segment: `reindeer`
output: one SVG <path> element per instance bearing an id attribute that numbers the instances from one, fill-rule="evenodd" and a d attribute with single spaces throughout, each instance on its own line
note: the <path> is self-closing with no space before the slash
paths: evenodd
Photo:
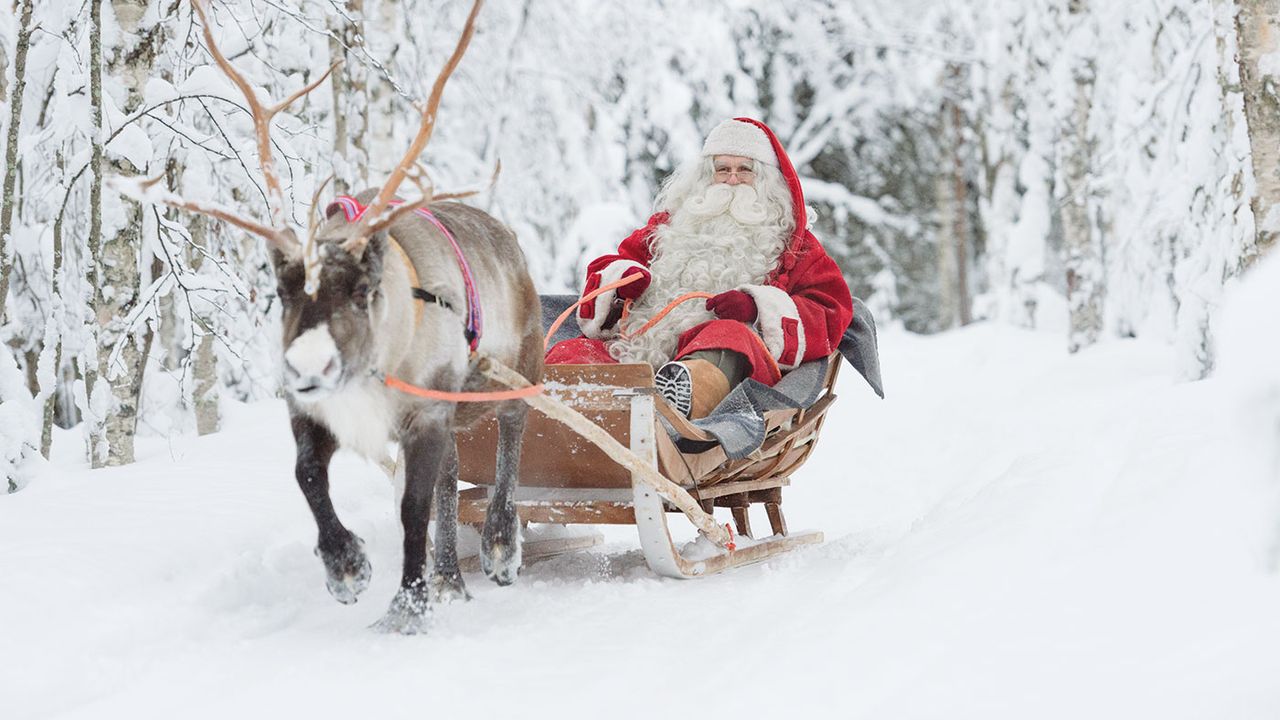
<path id="1" fill-rule="evenodd" d="M 318 553 L 324 564 L 329 592 L 341 603 L 351 604 L 367 586 L 372 571 L 361 540 L 340 521 L 331 502 L 328 472 L 331 457 L 340 445 L 374 460 L 384 460 L 388 441 L 399 441 L 404 476 L 400 510 L 404 533 L 402 582 L 386 614 L 374 627 L 387 632 L 417 633 L 428 627 L 431 602 L 470 598 L 458 568 L 456 544 L 458 465 L 455 432 L 492 413 L 498 418 L 499 442 L 495 490 L 482 533 L 481 568 L 499 586 L 514 582 L 521 562 L 519 524 L 514 497 L 527 406 L 519 400 L 461 403 L 418 397 L 392 388 L 383 380 L 391 376 L 420 388 L 448 392 L 480 391 L 490 386 L 477 369 L 483 357 L 511 366 L 533 384 L 542 378 L 542 345 L 538 297 L 513 232 L 485 213 L 431 192 L 416 161 L 430 138 L 443 88 L 469 43 L 482 0 L 475 1 L 454 52 L 438 76 L 421 114 L 421 125 L 408 151 L 382 188 L 361 193 L 345 207 L 331 204 L 320 218 L 320 188 L 313 199 L 305 241 L 286 220 L 284 195 L 271 153 L 269 130 L 273 116 L 322 83 L 328 72 L 281 103 L 267 106 L 218 49 L 200 0 L 193 1 L 210 55 L 243 94 L 251 111 L 269 203 L 270 221 L 264 224 L 213 204 L 185 200 L 156 188 L 155 181 L 140 182 L 133 192 L 139 198 L 215 217 L 268 240 L 283 308 L 283 380 L 296 448 L 296 479 L 319 527 Z M 473 305 L 467 280 L 483 303 L 483 332 L 477 339 L 463 312 Z M 428 523 L 434 494 L 437 526 L 433 570 L 427 578 Z M 417 201 L 395 205 L 395 191 L 409 177 L 422 191 Z M 368 205 L 350 220 L 348 209 Z"/>

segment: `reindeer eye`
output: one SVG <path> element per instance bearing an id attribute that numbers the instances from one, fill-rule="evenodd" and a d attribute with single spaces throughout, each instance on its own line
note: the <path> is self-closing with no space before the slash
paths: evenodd
<path id="1" fill-rule="evenodd" d="M 352 291 L 352 298 L 353 302 L 359 305 L 364 305 L 367 301 L 371 289 L 368 281 L 359 281 L 354 287 Z"/>

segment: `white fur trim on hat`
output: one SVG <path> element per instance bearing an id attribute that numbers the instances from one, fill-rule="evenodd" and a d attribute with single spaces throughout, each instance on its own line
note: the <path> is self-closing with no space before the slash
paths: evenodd
<path id="1" fill-rule="evenodd" d="M 738 288 L 752 297 L 757 307 L 757 327 L 766 347 L 782 369 L 787 370 L 797 367 L 803 360 L 806 348 L 804 330 L 795 301 L 785 291 L 770 285 L 745 285 Z"/>
<path id="2" fill-rule="evenodd" d="M 590 320 L 577 315 L 579 326 L 585 337 L 596 339 L 607 339 L 618 335 L 617 325 L 607 328 L 603 326 L 608 317 L 616 296 L 616 289 L 599 294 L 593 301 L 594 315 Z M 596 287 L 607 285 L 620 279 L 626 271 L 634 267 L 640 268 L 648 274 L 648 269 L 642 264 L 626 259 L 619 259 L 608 264 L 599 272 L 600 280 Z"/>
<path id="3" fill-rule="evenodd" d="M 765 132 L 756 125 L 738 120 L 730 119 L 719 124 L 710 132 L 703 146 L 703 156 L 727 155 L 746 157 L 777 167 L 778 163 L 771 141 Z"/>

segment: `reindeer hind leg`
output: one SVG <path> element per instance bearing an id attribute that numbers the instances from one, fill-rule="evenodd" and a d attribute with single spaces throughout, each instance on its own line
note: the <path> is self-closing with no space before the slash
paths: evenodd
<path id="1" fill-rule="evenodd" d="M 449 452 L 435 490 L 435 518 L 436 522 L 433 571 L 430 580 L 431 599 L 435 602 L 449 602 L 457 600 L 470 600 L 471 596 L 467 590 L 458 563 L 457 549 L 458 479 L 458 460 L 456 439 L 450 439 Z"/>
<path id="2" fill-rule="evenodd" d="M 522 563 L 520 525 L 515 502 L 515 492 L 518 482 L 518 472 L 527 408 L 523 403 L 508 403 L 498 412 L 499 437 L 495 485 L 486 514 L 480 557 L 482 568 L 487 576 L 499 585 L 510 585 L 515 581 Z"/>
<path id="3" fill-rule="evenodd" d="M 404 532 L 404 560 L 401 584 L 385 616 L 372 627 L 377 631 L 405 634 L 416 634 L 428 631 L 431 617 L 429 582 L 425 578 L 427 566 L 428 525 L 435 486 L 453 445 L 452 436 L 448 428 L 448 418 L 432 417 L 419 420 L 402 434 L 405 464 L 405 486 L 401 506 L 401 522 Z"/>

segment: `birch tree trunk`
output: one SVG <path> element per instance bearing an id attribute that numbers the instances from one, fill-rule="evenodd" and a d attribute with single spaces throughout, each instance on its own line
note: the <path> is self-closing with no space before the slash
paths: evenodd
<path id="1" fill-rule="evenodd" d="M 99 419 L 102 424 L 101 441 L 95 444 L 91 463 L 95 467 L 133 463 L 138 404 L 145 354 L 143 344 L 130 325 L 129 316 L 138 306 L 140 287 L 139 251 L 142 245 L 144 214 L 140 204 L 122 196 L 113 196 L 112 201 L 119 204 L 119 225 L 98 250 L 99 281 L 95 286 L 95 313 L 98 325 L 97 379 L 106 382 L 110 395 L 105 404 L 107 411 Z M 154 69 L 154 61 L 163 42 L 163 26 L 159 24 L 140 30 L 140 23 L 149 4 L 147 0 L 110 0 L 121 31 L 135 42 L 127 53 L 118 48 L 113 51 L 108 67 L 112 81 L 125 89 L 126 95 L 123 111 L 128 115 L 141 105 L 145 86 Z M 110 160 L 112 172 L 125 175 L 134 175 L 144 171 L 121 157 Z"/>
<path id="2" fill-rule="evenodd" d="M 1104 277 L 1102 261 L 1089 210 L 1089 178 L 1091 167 L 1091 143 L 1089 129 L 1095 73 L 1094 58 L 1087 52 L 1077 50 L 1080 54 L 1072 60 L 1073 65 L 1071 69 L 1074 86 L 1072 110 L 1065 127 L 1064 138 L 1066 156 L 1064 162 L 1065 204 L 1061 207 L 1066 256 L 1067 291 L 1070 316 L 1068 350 L 1073 353 L 1097 342 L 1102 328 L 1102 301 Z M 1090 32 L 1087 20 L 1090 11 L 1086 0 L 1067 0 L 1072 32 L 1068 43 L 1086 42 L 1085 36 Z"/>
<path id="3" fill-rule="evenodd" d="M 218 432 L 221 423 L 218 386 L 217 357 L 214 346 L 215 339 L 213 314 L 193 307 L 191 311 L 196 315 L 196 321 L 203 331 L 196 343 L 193 362 L 194 389 L 192 398 L 198 436 Z M 201 215 L 193 217 L 189 227 L 193 246 L 197 248 L 208 247 L 209 223 L 207 218 Z M 203 263 L 203 254 L 194 248 L 191 252 L 191 264 L 193 271 L 199 271 Z"/>
<path id="4" fill-rule="evenodd" d="M 332 61 L 345 60 L 333 74 L 330 81 L 332 86 L 335 136 L 334 141 L 335 187 L 340 194 L 367 186 L 369 165 L 368 142 L 369 108 L 367 67 L 359 54 L 363 42 L 364 0 L 346 0 L 344 13 L 333 13 L 330 23 L 330 48 Z"/>
<path id="5" fill-rule="evenodd" d="M 0 344 L 0 404 L 11 405 L 7 414 L 11 427 L 0 427 L 0 464 L 3 468 L 6 492 L 13 494 L 24 486 L 30 473 L 29 465 L 39 454 L 40 407 L 35 395 L 38 390 L 30 391 L 31 377 L 22 378 L 9 347 Z M 26 57 L 30 42 L 33 0 L 23 0 L 14 60 L 15 81 L 11 89 L 10 119 L 6 143 L 3 188 L 3 198 L 0 202 L 0 325 L 4 321 L 13 251 L 10 241 L 13 214 L 16 203 L 15 188 L 20 165 L 17 155 L 26 78 Z M 28 354 L 27 369 L 29 374 L 34 371 L 33 362 Z"/>
<path id="6" fill-rule="evenodd" d="M 937 330 L 945 330 L 955 327 L 958 323 L 958 305 L 956 287 L 956 268 L 954 246 L 954 232 L 953 221 L 955 214 L 956 199 L 954 195 L 954 184 L 944 162 L 943 166 L 934 178 L 935 195 L 937 199 L 938 225 L 938 239 L 936 251 L 936 260 L 938 280 L 937 321 Z M 944 105 L 943 116 L 948 114 Z"/>
<path id="7" fill-rule="evenodd" d="M 955 98 L 949 98 L 943 102 L 941 123 L 948 148 L 942 174 L 939 178 L 940 209 L 943 217 L 943 230 L 938 249 L 940 292 L 940 321 L 943 329 L 968 325 L 971 321 L 971 302 L 968 289 L 968 250 L 970 234 L 968 207 L 969 197 L 962 145 L 964 141 L 964 123 L 963 112 Z M 960 69 L 954 66 L 947 72 L 954 91 L 960 92 Z"/>
<path id="8" fill-rule="evenodd" d="M 6 48 L 0 46 L 0 104 L 7 103 L 9 100 L 8 72 L 10 59 Z"/>
<path id="9" fill-rule="evenodd" d="M 59 305 L 60 316 L 50 323 L 51 329 L 46 331 L 46 341 L 55 343 L 53 367 L 54 386 L 47 393 L 42 418 L 41 443 L 41 453 L 46 459 L 50 459 L 52 440 L 52 428 L 55 423 L 64 387 L 70 387 L 74 381 L 67 383 L 63 371 L 63 343 L 62 330 L 65 320 L 65 313 Z M 63 219 L 60 213 L 53 226 L 52 238 L 53 264 L 51 275 L 51 295 L 60 299 L 64 248 L 63 243 Z M 57 153 L 57 164 L 60 175 L 66 178 L 65 157 L 60 149 Z"/>
<path id="10" fill-rule="evenodd" d="M 102 83 L 101 10 L 102 0 L 90 0 L 90 89 L 92 126 L 90 170 L 91 176 L 88 245 L 86 268 L 90 288 L 99 288 L 101 283 L 101 272 L 98 261 L 102 240 L 103 130 Z M 80 364 L 85 386 L 86 397 L 82 415 L 86 424 L 87 453 L 92 466 L 99 467 L 98 458 L 106 454 L 103 419 L 107 411 L 106 395 L 99 386 L 96 351 L 97 326 L 91 320 L 88 324 L 89 337 L 95 339 L 93 346 Z"/>
<path id="11" fill-rule="evenodd" d="M 1237 36 L 1241 82 L 1256 185 L 1256 192 L 1251 202 L 1255 220 L 1256 246 L 1246 254 L 1244 264 L 1246 269 L 1273 247 L 1280 232 L 1280 0 L 1239 0 L 1235 23 Z"/>
<path id="12" fill-rule="evenodd" d="M 13 88 L 4 164 L 3 197 L 0 203 L 0 323 L 4 320 L 12 263 L 9 256 L 12 251 L 9 240 L 12 224 L 12 218 L 15 202 L 14 192 L 18 168 L 17 150 L 20 133 L 25 83 L 26 58 L 30 42 L 33 0 L 23 0 L 21 17 L 14 58 L 15 81 Z"/>

